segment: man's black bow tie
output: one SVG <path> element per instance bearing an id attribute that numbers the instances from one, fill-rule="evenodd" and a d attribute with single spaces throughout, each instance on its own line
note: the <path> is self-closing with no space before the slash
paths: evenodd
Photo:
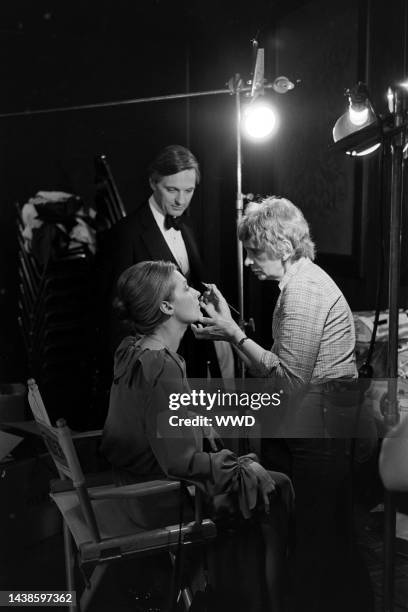
<path id="1" fill-rule="evenodd" d="M 181 217 L 174 217 L 166 213 L 164 221 L 164 226 L 166 230 L 173 228 L 178 231 L 182 230 L 181 229 L 181 224 L 182 220 Z"/>

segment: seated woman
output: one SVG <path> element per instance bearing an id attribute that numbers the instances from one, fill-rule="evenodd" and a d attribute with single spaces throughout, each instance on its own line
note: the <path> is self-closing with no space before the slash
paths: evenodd
<path id="1" fill-rule="evenodd" d="M 135 334 L 123 339 L 116 352 L 113 384 L 111 390 L 109 411 L 104 430 L 102 450 L 114 468 L 120 484 L 166 476 L 196 484 L 204 492 L 213 517 L 242 516 L 242 523 L 231 539 L 231 530 L 217 539 L 215 556 L 217 596 L 226 591 L 230 602 L 239 590 L 237 586 L 244 583 L 249 587 L 244 594 L 240 593 L 240 603 L 234 609 L 278 611 L 282 609 L 282 569 L 285 563 L 288 520 L 292 501 L 291 481 L 282 474 L 266 471 L 252 455 L 238 457 L 229 449 L 217 450 L 211 431 L 204 432 L 200 427 L 169 427 L 169 400 L 170 393 L 188 393 L 190 389 L 186 378 L 184 361 L 176 352 L 187 326 L 201 319 L 199 293 L 188 286 L 185 278 L 171 262 L 141 262 L 126 270 L 119 279 L 116 306 L 121 318 L 128 321 Z M 179 497 L 164 496 L 128 503 L 128 509 L 132 517 L 141 527 L 150 528 L 163 524 L 177 523 L 179 519 Z M 203 439 L 208 433 L 212 452 L 203 451 Z M 234 584 L 228 589 L 228 576 L 219 574 L 227 567 Z M 182 407 L 176 414 L 181 417 L 188 414 Z"/>

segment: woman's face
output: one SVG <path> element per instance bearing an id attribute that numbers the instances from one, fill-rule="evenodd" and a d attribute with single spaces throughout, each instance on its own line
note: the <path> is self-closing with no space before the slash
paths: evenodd
<path id="1" fill-rule="evenodd" d="M 190 324 L 196 322 L 201 317 L 201 313 L 199 300 L 200 292 L 189 286 L 186 279 L 179 271 L 175 271 L 173 276 L 174 286 L 172 296 L 169 302 L 173 308 L 173 316 L 182 323 Z"/>
<path id="2" fill-rule="evenodd" d="M 280 281 L 283 277 L 285 273 L 284 263 L 282 259 L 273 259 L 270 254 L 262 250 L 256 248 L 249 243 L 244 243 L 244 247 L 246 251 L 245 265 L 250 267 L 252 272 L 257 276 L 259 280 L 273 280 Z"/>

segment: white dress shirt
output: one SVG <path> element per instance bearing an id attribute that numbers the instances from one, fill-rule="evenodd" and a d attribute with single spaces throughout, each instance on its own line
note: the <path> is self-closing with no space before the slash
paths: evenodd
<path id="1" fill-rule="evenodd" d="M 152 194 L 149 200 L 149 205 L 155 220 L 181 271 L 185 275 L 189 274 L 190 268 L 186 247 L 181 232 L 172 228 L 166 229 L 164 225 L 165 216 L 158 206 Z M 234 360 L 231 345 L 227 342 L 219 341 L 214 343 L 215 350 L 222 377 L 231 381 L 234 377 Z"/>
<path id="2" fill-rule="evenodd" d="M 190 268 L 188 256 L 185 243 L 182 236 L 181 231 L 176 230 L 173 228 L 166 229 L 164 225 L 165 216 L 158 206 L 153 196 L 153 194 L 149 199 L 149 205 L 155 220 L 168 246 L 180 269 L 184 275 L 188 275 Z"/>

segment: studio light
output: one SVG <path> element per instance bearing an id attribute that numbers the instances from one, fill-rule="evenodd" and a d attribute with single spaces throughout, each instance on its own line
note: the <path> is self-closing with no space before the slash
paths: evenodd
<path id="1" fill-rule="evenodd" d="M 264 141 L 275 133 L 279 124 L 279 117 L 265 95 L 266 89 L 271 89 L 277 94 L 282 95 L 294 89 L 295 85 L 289 78 L 283 75 L 278 76 L 270 83 L 265 77 L 265 60 L 264 49 L 258 47 L 258 42 L 255 38 L 252 42 L 253 58 L 253 67 L 250 78 L 245 83 L 238 72 L 228 80 L 228 89 L 235 99 L 236 172 L 236 223 L 238 228 L 244 213 L 244 196 L 242 190 L 242 141 L 244 136 L 258 143 Z M 244 309 L 244 262 L 242 241 L 236 240 L 237 270 L 237 282 L 239 313 L 239 323 L 243 331 L 248 324 L 245 322 Z M 244 362 L 242 360 L 240 370 L 240 377 L 244 379 L 246 375 Z M 239 444 L 240 448 L 245 455 L 249 450 L 250 444 Z M 300 84 L 300 79 L 295 81 Z"/>
<path id="2" fill-rule="evenodd" d="M 257 100 L 249 104 L 243 112 L 242 127 L 245 135 L 255 140 L 262 140 L 272 135 L 277 130 L 277 118 L 275 110 L 263 100 L 257 99 Z"/>
<path id="3" fill-rule="evenodd" d="M 367 87 L 364 83 L 360 82 L 350 90 L 345 91 L 349 101 L 349 109 L 337 120 L 333 130 L 333 138 L 335 143 L 339 143 L 339 147 L 345 150 L 348 155 L 355 156 L 363 156 L 371 153 L 378 149 L 381 145 L 380 132 L 377 117 L 370 103 Z"/>
<path id="4" fill-rule="evenodd" d="M 405 80 L 394 87 L 389 87 L 386 93 L 389 114 L 382 116 L 377 115 L 371 105 L 366 87 L 362 82 L 347 93 L 349 100 L 349 110 L 338 119 L 333 130 L 335 144 L 330 147 L 342 151 L 354 156 L 366 155 L 382 146 L 384 153 L 382 159 L 387 158 L 387 169 L 389 188 L 388 302 L 389 318 L 387 366 L 387 393 L 384 405 L 384 425 L 386 433 L 399 422 L 398 374 L 399 326 L 402 219 L 403 204 L 406 196 L 404 178 L 408 145 L 408 82 Z M 391 612 L 393 608 L 394 590 L 394 571 L 396 512 L 395 500 L 389 491 L 384 492 L 384 536 L 383 609 Z"/>

